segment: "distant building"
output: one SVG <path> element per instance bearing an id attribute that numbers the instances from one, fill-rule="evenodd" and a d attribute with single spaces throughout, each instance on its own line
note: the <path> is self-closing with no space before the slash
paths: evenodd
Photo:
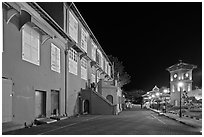
<path id="1" fill-rule="evenodd" d="M 184 92 L 184 91 L 189 92 L 192 90 L 192 84 L 193 80 L 192 79 L 192 75 L 193 69 L 197 68 L 197 66 L 190 64 L 185 63 L 180 60 L 181 61 L 177 64 L 173 65 L 166 69 L 169 71 L 170 75 L 170 96 L 171 100 L 170 103 L 176 106 L 178 106 L 180 101 L 180 89 L 182 90 L 181 93 L 182 96 Z M 183 86 L 181 87 L 179 87 L 178 83 L 181 82 L 182 82 Z"/>
<path id="2" fill-rule="evenodd" d="M 189 92 L 188 92 L 187 96 L 188 94 L 188 97 L 196 97 L 194 98 L 198 100 L 202 99 L 202 89 L 195 89 L 193 90 Z"/>

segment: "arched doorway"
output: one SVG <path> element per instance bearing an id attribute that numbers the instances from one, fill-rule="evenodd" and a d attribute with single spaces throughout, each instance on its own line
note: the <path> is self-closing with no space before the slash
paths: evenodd
<path id="1" fill-rule="evenodd" d="M 90 114 L 89 113 L 89 101 L 87 100 L 85 100 L 84 103 L 83 107 L 84 105 L 84 113 Z"/>
<path id="2" fill-rule="evenodd" d="M 112 95 L 108 95 L 106 98 L 108 101 L 109 99 L 109 102 L 113 103 L 113 96 Z"/>

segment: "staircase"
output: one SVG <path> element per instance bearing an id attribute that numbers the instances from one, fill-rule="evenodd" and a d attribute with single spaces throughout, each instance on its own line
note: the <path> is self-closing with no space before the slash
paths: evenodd
<path id="1" fill-rule="evenodd" d="M 84 100 L 88 100 L 89 102 L 89 104 L 90 114 L 99 115 L 115 115 L 116 113 L 116 105 L 114 105 L 105 98 L 99 93 L 95 91 L 94 91 L 91 89 L 85 89 L 87 90 L 82 90 L 82 99 Z"/>

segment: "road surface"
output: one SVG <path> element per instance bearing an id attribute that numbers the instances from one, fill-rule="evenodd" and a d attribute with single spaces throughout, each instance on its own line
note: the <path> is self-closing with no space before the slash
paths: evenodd
<path id="1" fill-rule="evenodd" d="M 49 124 L 35 127 L 29 129 L 25 129 L 9 132 L 5 134 L 26 134 L 49 135 L 194 135 L 201 134 L 199 130 L 200 130 L 180 123 L 173 120 L 169 119 L 164 116 L 159 116 L 155 113 L 149 110 L 144 109 L 140 109 L 140 106 L 136 106 L 131 109 L 123 111 L 118 115 L 101 115 L 87 116 L 86 118 L 82 117 L 60 121 L 56 123 Z"/>

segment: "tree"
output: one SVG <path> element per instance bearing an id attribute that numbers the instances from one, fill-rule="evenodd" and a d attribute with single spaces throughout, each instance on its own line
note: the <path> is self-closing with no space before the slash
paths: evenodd
<path id="1" fill-rule="evenodd" d="M 141 103 L 143 99 L 142 95 L 146 94 L 147 93 L 143 90 L 135 90 L 127 92 L 129 98 L 129 96 L 132 98 L 134 98 L 134 102 L 132 102 L 138 104 L 139 103 L 140 104 Z"/>
<path id="2" fill-rule="evenodd" d="M 125 68 L 122 63 L 122 62 L 118 60 L 118 58 L 111 55 L 108 56 L 111 62 L 113 62 L 114 66 L 114 79 L 118 81 L 118 86 L 121 87 L 122 87 L 130 82 L 130 78 L 131 78 L 129 74 L 126 72 L 125 73 Z"/>

